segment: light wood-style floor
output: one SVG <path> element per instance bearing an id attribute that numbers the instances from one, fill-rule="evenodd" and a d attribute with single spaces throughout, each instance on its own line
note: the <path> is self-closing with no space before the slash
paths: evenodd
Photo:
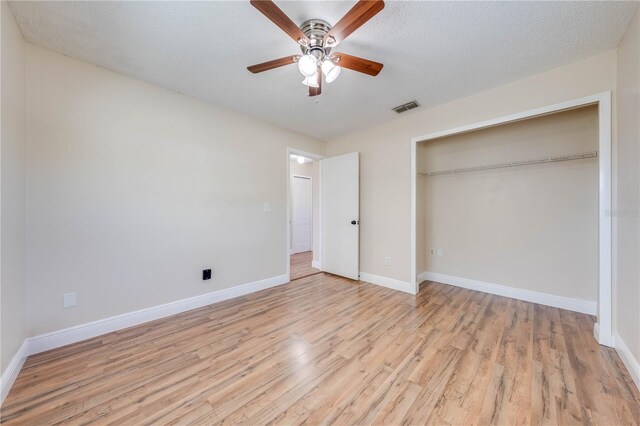
<path id="1" fill-rule="evenodd" d="M 294 254 L 290 256 L 290 279 L 294 280 L 312 275 L 321 272 L 320 270 L 312 267 L 313 253 L 312 251 Z"/>
<path id="2" fill-rule="evenodd" d="M 640 396 L 614 350 L 599 346 L 592 336 L 593 317 L 435 283 L 424 284 L 417 297 L 320 273 L 296 282 L 29 357 L 3 407 L 2 421 L 7 424 L 162 424 L 263 423 L 296 424 L 500 424 L 638 424 L 640 420 Z"/>

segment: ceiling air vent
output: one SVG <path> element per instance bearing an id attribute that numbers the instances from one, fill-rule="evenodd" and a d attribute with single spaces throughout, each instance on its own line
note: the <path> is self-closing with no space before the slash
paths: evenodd
<path id="1" fill-rule="evenodd" d="M 418 102 L 414 100 L 404 104 L 397 106 L 391 109 L 397 113 L 402 113 L 418 107 L 421 105 Z"/>

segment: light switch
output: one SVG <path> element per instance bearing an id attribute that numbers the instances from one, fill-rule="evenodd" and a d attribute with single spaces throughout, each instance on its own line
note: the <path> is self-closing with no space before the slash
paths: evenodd
<path id="1" fill-rule="evenodd" d="M 264 212 L 270 212 L 270 203 L 266 202 L 264 204 Z"/>

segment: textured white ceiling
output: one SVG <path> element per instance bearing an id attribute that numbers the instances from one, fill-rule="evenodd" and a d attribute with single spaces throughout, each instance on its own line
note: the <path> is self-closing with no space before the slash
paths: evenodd
<path id="1" fill-rule="evenodd" d="M 386 65 L 377 78 L 345 70 L 335 82 L 325 86 L 321 97 L 309 98 L 296 67 L 290 66 L 254 75 L 245 69 L 249 65 L 300 52 L 294 42 L 246 1 L 214 2 L 110 2 L 88 1 L 66 2 L 47 1 L 41 2 L 13 1 L 11 5 L 25 37 L 31 42 L 116 71 L 322 139 L 330 139 L 354 130 L 398 117 L 390 108 L 414 99 L 421 103 L 423 109 L 569 63 L 616 47 L 637 5 L 633 2 L 388 2 L 383 10 L 341 44 L 336 50 L 381 62 Z M 322 18 L 334 25 L 356 2 L 279 1 L 278 5 L 298 24 L 309 18 Z"/>

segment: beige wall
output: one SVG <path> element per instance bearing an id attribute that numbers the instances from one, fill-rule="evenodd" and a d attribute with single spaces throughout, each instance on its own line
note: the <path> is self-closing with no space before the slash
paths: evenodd
<path id="1" fill-rule="evenodd" d="M 290 160 L 290 172 L 291 176 L 295 175 L 311 177 L 312 181 L 312 242 L 313 260 L 318 261 L 319 259 L 319 162 L 315 161 L 308 163 L 300 164 L 294 160 Z M 290 235 L 292 240 L 292 224 L 290 230 Z"/>
<path id="2" fill-rule="evenodd" d="M 25 199 L 26 141 L 25 88 L 25 43 L 7 1 L 1 1 L 1 70 L 0 74 L 1 108 L 1 146 L 0 150 L 1 164 L 1 213 L 1 262 L 0 283 L 1 314 L 0 365 L 3 373 L 25 339 L 25 213 L 26 203 Z"/>
<path id="3" fill-rule="evenodd" d="M 329 142 L 327 146 L 327 156 L 356 151 L 360 151 L 361 185 L 361 271 L 410 282 L 410 203 L 411 159 L 410 144 L 411 138 L 456 127 L 606 91 L 616 90 L 616 51 L 600 55 L 433 108 L 406 113 L 406 117 L 378 125 Z M 393 262 L 390 266 L 384 266 L 384 256 L 390 256 Z"/>
<path id="4" fill-rule="evenodd" d="M 28 44 L 27 49 L 28 180 L 27 197 L 27 334 L 34 335 L 180 299 L 284 274 L 289 260 L 286 251 L 286 147 L 315 152 L 324 150 L 321 142 L 89 64 Z M 77 307 L 62 309 L 63 292 L 77 291 Z M 213 280 L 201 281 L 201 269 L 213 267 Z M 264 213 L 263 203 L 270 203 L 270 212 Z"/>
<path id="5" fill-rule="evenodd" d="M 598 302 L 598 162 L 596 158 L 582 160 L 418 178 L 417 187 L 424 199 L 420 216 L 425 219 L 422 247 L 424 271 L 433 272 L 566 297 Z M 572 154 L 598 150 L 598 107 L 592 106 L 421 143 L 417 146 L 422 171 L 446 170 Z M 429 253 L 430 248 L 442 249 L 442 256 L 434 256 Z"/>
<path id="6" fill-rule="evenodd" d="M 618 157 L 617 213 L 613 218 L 618 231 L 617 252 L 617 285 L 616 294 L 617 304 L 616 327 L 619 334 L 631 351 L 637 362 L 640 362 L 640 222 L 639 214 L 640 204 L 640 53 L 640 6 L 636 11 L 618 51 L 618 121 Z"/>

